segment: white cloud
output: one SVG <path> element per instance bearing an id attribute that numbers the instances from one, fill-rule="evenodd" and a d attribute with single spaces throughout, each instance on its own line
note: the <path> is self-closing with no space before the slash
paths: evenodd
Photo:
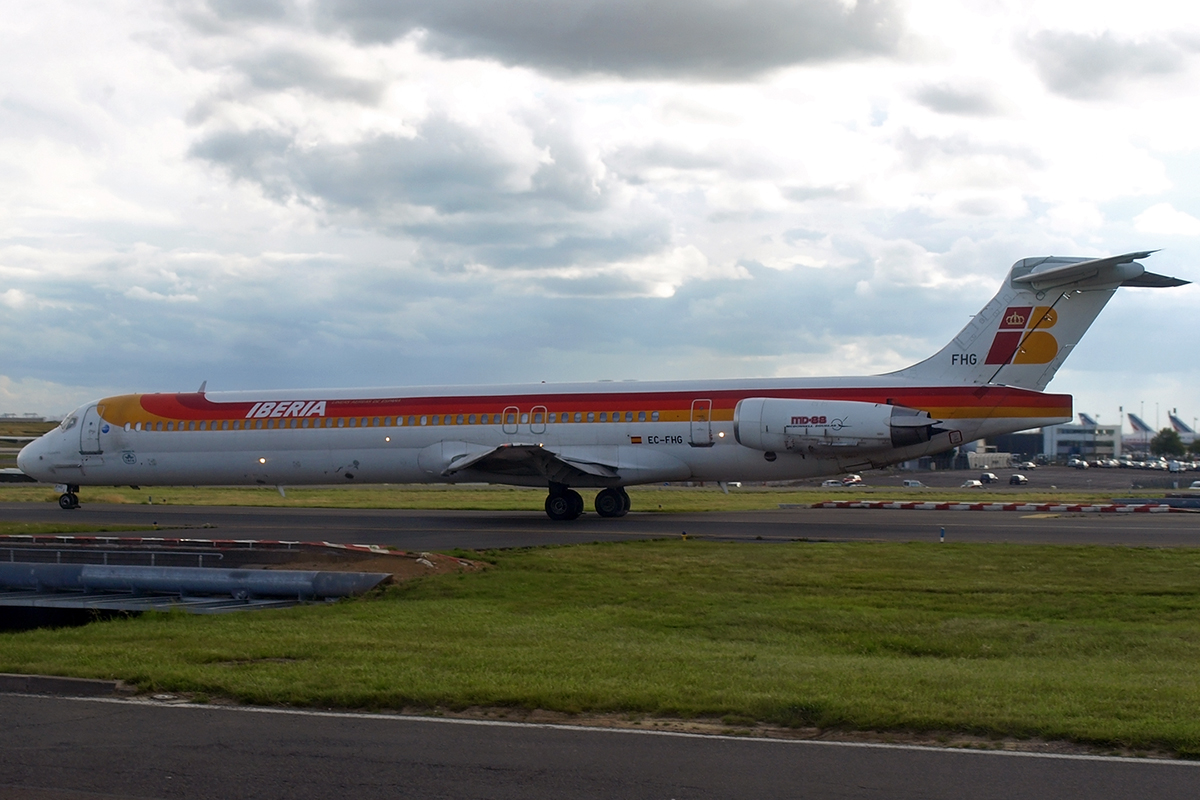
<path id="1" fill-rule="evenodd" d="M 26 5 L 0 35 L 0 291 L 0 357 L 18 395 L 48 399 L 37 383 L 151 389 L 303 385 L 848 373 L 896 368 L 941 346 L 991 294 L 1010 263 L 1024 256 L 1123 253 L 1144 233 L 1179 236 L 1149 267 L 1191 279 L 1200 257 L 1196 217 L 1200 149 L 1192 136 L 1200 13 L 1169 3 L 888 2 L 694 3 L 669 26 L 663 21 L 678 4 L 516 2 L 480 14 L 464 3 L 272 2 L 103 0 L 89 6 L 49 0 Z M 1187 290 L 1120 293 L 1150 319 Z M 1082 408 L 1122 395 L 1129 383 L 1080 379 Z M 1144 326 L 1127 326 L 1133 335 L 1106 341 L 1108 361 L 1136 358 Z M 1200 389 L 1200 365 L 1185 363 L 1173 385 Z M 1196 338 L 1200 324 L 1177 312 L 1172 335 Z M 633 49 L 615 30 L 639 29 Z"/>
<path id="2" fill-rule="evenodd" d="M 1185 236 L 1195 236 L 1200 235 L 1200 219 L 1181 211 L 1176 210 L 1171 204 L 1166 202 L 1153 205 L 1135 217 L 1133 221 L 1135 229 L 1144 233 Z"/>

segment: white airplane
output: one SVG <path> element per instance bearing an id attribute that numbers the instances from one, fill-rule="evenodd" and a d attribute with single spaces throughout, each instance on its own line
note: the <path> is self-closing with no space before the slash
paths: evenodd
<path id="1" fill-rule="evenodd" d="M 554 520 L 577 519 L 585 507 L 577 488 L 600 488 L 594 507 L 602 517 L 622 517 L 631 507 L 625 486 L 668 481 L 775 481 L 861 471 L 940 452 L 983 437 L 1071 421 L 1072 397 L 1041 392 L 1119 286 L 1171 287 L 1189 282 L 1149 273 L 1137 261 L 1152 251 L 1096 259 L 1040 257 L 1016 261 L 996 296 L 937 354 L 904 370 L 876 376 L 815 379 L 773 379 L 205 393 L 130 394 L 87 403 L 18 454 L 19 469 L 41 481 L 59 484 L 63 509 L 77 508 L 80 485 L 286 485 L 349 483 L 484 482 L 549 487 L 545 511 Z"/>

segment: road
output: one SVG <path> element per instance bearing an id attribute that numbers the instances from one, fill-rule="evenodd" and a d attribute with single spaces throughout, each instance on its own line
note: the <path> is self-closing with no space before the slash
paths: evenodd
<path id="1" fill-rule="evenodd" d="M 91 504 L 66 513 L 51 503 L 0 503 L 0 513 L 6 521 L 63 522 L 109 526 L 156 524 L 165 529 L 160 535 L 226 539 L 264 539 L 389 545 L 407 550 L 481 549 L 681 536 L 733 541 L 852 540 L 887 541 L 936 541 L 943 526 L 948 541 L 1151 546 L 1200 546 L 1200 514 L 1180 513 L 1143 514 L 1077 513 L 1045 514 L 1014 512 L 884 510 L 864 509 L 786 509 L 768 511 L 673 514 L 634 512 L 623 518 L 605 519 L 591 513 L 573 522 L 553 522 L 539 512 L 525 512 L 155 506 Z"/>
<path id="2" fill-rule="evenodd" d="M 1069 757 L 647 733 L 623 730 L 485 723 L 367 715 L 0 695 L 0 753 L 0 795 L 17 800 L 109 800 L 116 798 L 213 798 L 323 800 L 333 797 L 376 798 L 518 798 L 522 800 L 602 798 L 705 800 L 711 798 L 849 798 L 1002 799 L 1095 798 L 1143 800 L 1195 797 L 1200 763 Z"/>

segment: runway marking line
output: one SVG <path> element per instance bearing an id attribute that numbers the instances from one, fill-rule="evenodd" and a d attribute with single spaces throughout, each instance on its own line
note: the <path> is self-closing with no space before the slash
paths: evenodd
<path id="1" fill-rule="evenodd" d="M 806 745 L 970 755 L 1024 757 L 1043 759 L 1200 767 L 1200 760 L 1194 761 L 1179 759 L 1048 753 L 1008 750 L 992 750 L 963 747 L 944 747 L 866 742 L 849 742 L 809 739 L 782 739 L 757 736 L 741 736 L 611 727 L 454 718 L 384 713 L 371 714 L 350 712 L 200 704 L 185 702 L 169 702 L 131 698 L 77 697 L 14 693 L 12 696 L 163 708 L 286 715 L 339 719 L 372 720 L 418 723 L 434 723 L 507 728 L 533 728 L 564 731 L 639 735 L 785 745 Z"/>
<path id="2" fill-rule="evenodd" d="M 1165 513 L 1175 511 L 1185 511 L 1165 504 L 1150 503 L 1140 504 L 1116 504 L 994 503 L 931 502 L 873 500 L 869 501 L 829 501 L 812 504 L 811 509 L 870 509 L 980 511 L 1000 511 L 1124 513 Z"/>

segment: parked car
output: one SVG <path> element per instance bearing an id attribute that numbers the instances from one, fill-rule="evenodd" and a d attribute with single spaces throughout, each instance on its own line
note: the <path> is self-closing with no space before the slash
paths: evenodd
<path id="1" fill-rule="evenodd" d="M 861 475 L 855 474 L 849 474 L 843 477 L 842 482 L 843 486 L 851 486 L 862 485 L 863 481 Z"/>
<path id="2" fill-rule="evenodd" d="M 1189 487 L 1190 490 L 1200 490 L 1200 481 L 1193 481 Z"/>
<path id="3" fill-rule="evenodd" d="M 912 479 L 907 479 L 902 481 L 902 486 L 906 488 L 924 488 L 925 485 L 920 481 Z"/>
<path id="4" fill-rule="evenodd" d="M 1028 484 L 1028 478 L 1024 475 L 1018 473 L 1010 476 L 1009 481 L 1009 485 L 1024 485 Z"/>
<path id="5" fill-rule="evenodd" d="M 1037 465 L 1031 461 L 1025 461 L 1018 464 L 1018 468 L 1024 470 L 1031 470 L 1036 469 Z"/>
<path id="6" fill-rule="evenodd" d="M 822 488 L 842 488 L 843 484 L 840 480 L 834 479 L 826 479 L 821 485 Z"/>
<path id="7" fill-rule="evenodd" d="M 982 483 L 988 484 L 998 482 L 999 478 L 993 473 L 989 472 L 985 472 L 980 475 L 979 481 Z"/>
<path id="8" fill-rule="evenodd" d="M 1070 467 L 1080 469 L 1087 469 L 1088 465 L 1086 461 L 1076 458 L 1072 458 L 1067 462 L 1067 466 Z"/>
<path id="9" fill-rule="evenodd" d="M 962 484 L 960 488 L 981 488 L 983 484 L 981 481 L 973 479 L 969 479 Z"/>

